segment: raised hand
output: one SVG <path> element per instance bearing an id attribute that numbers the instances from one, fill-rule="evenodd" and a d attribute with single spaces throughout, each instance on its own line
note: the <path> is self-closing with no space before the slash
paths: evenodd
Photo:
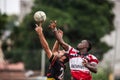
<path id="1" fill-rule="evenodd" d="M 42 26 L 42 24 L 38 24 L 40 25 L 36 24 L 36 26 L 35 30 L 38 34 L 42 32 L 43 31 Z"/>
<path id="2" fill-rule="evenodd" d="M 56 20 L 52 21 L 51 20 L 49 27 L 49 28 L 53 29 L 56 28 L 57 23 L 56 25 Z"/>

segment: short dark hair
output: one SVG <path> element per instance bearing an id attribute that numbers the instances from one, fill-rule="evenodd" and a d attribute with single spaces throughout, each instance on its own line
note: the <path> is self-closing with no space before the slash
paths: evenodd
<path id="1" fill-rule="evenodd" d="M 89 51 L 92 49 L 92 42 L 88 40 L 87 41 L 89 45 L 88 49 L 86 50 Z"/>

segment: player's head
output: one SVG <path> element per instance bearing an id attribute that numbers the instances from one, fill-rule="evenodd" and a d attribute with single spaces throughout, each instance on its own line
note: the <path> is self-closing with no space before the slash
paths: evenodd
<path id="1" fill-rule="evenodd" d="M 64 50 L 59 50 L 58 52 L 58 56 L 61 61 L 65 63 L 68 62 L 68 57 L 67 52 L 66 54 Z"/>
<path id="2" fill-rule="evenodd" d="M 83 40 L 77 45 L 77 49 L 80 50 L 87 49 L 85 50 L 90 51 L 92 47 L 92 43 L 88 40 Z"/>

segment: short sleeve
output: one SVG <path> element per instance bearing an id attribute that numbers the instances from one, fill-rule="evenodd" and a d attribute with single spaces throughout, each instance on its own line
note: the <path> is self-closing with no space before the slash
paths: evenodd
<path id="1" fill-rule="evenodd" d="M 88 58 L 90 63 L 94 63 L 98 64 L 99 61 L 98 60 L 94 55 L 89 54 L 87 57 Z"/>

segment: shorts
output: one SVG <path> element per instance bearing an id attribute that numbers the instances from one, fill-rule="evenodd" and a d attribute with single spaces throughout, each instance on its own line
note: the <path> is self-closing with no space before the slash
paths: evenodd
<path id="1" fill-rule="evenodd" d="M 56 80 L 53 78 L 47 78 L 47 80 Z"/>

